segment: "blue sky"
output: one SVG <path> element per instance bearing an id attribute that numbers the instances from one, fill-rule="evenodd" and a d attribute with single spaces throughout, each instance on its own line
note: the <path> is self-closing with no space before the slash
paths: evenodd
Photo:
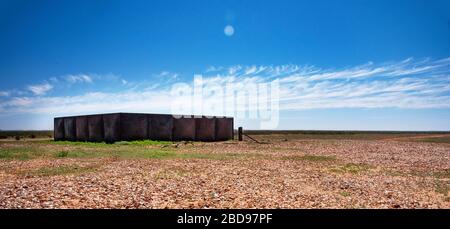
<path id="1" fill-rule="evenodd" d="M 419 130 L 450 130 L 450 2 L 444 0 L 366 1 L 362 0 L 292 1 L 213 1 L 40 1 L 0 0 L 0 129 L 52 129 L 52 117 L 61 115 L 119 111 L 152 113 L 169 112 L 167 105 L 171 99 L 168 93 L 172 84 L 183 82 L 191 84 L 194 74 L 202 74 L 205 80 L 215 79 L 238 82 L 268 82 L 276 77 L 281 81 L 280 114 L 279 129 Z M 257 120 L 241 119 L 236 123 L 250 129 L 258 129 Z M 224 34 L 226 25 L 233 26 L 234 34 Z"/>

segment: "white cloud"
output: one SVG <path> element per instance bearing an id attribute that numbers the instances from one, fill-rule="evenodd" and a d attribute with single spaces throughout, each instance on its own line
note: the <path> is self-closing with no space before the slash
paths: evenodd
<path id="1" fill-rule="evenodd" d="M 178 73 L 175 73 L 167 71 L 163 71 L 156 76 L 168 79 L 177 79 L 179 75 Z"/>
<path id="2" fill-rule="evenodd" d="M 47 92 L 53 88 L 53 86 L 52 85 L 48 83 L 44 83 L 44 84 L 31 85 L 27 87 L 29 91 L 36 95 L 43 95 L 47 93 Z"/>
<path id="3" fill-rule="evenodd" d="M 81 74 L 70 74 L 53 77 L 51 77 L 47 80 L 55 91 L 56 90 L 63 88 L 71 87 L 75 84 L 79 84 L 86 83 L 91 84 L 95 82 L 99 82 L 101 81 L 109 83 L 117 83 L 121 85 L 127 85 L 129 82 L 117 75 L 109 73 L 107 74 L 96 74 L 88 73 L 90 74 L 85 74 L 79 73 Z"/>
<path id="4" fill-rule="evenodd" d="M 249 81 L 256 82 L 269 82 L 274 79 L 280 79 L 280 109 L 343 108 L 450 108 L 450 58 L 434 61 L 428 59 L 416 61 L 410 58 L 401 62 L 393 63 L 375 64 L 371 62 L 358 66 L 342 69 L 323 69 L 312 66 L 284 65 L 278 66 L 242 66 L 238 65 L 229 67 L 203 79 L 207 82 L 209 81 L 221 84 L 233 82 L 237 83 Z M 209 67 L 215 69 L 224 67 Z"/>
<path id="5" fill-rule="evenodd" d="M 234 66 L 228 68 L 228 73 L 229 75 L 233 75 L 237 73 L 237 72 L 242 70 L 242 66 L 238 65 Z M 226 75 L 226 72 L 225 73 Z"/>
<path id="6" fill-rule="evenodd" d="M 56 77 L 52 77 L 48 80 L 53 83 L 58 83 L 59 81 L 60 80 Z"/>
<path id="7" fill-rule="evenodd" d="M 378 64 L 370 63 L 343 69 L 323 69 L 313 66 L 286 65 L 274 66 L 251 66 L 211 67 L 203 75 L 204 84 L 213 83 L 223 85 L 230 83 L 238 83 L 244 86 L 250 83 L 270 82 L 275 79 L 279 79 L 280 85 L 280 110 L 286 110 L 313 109 L 318 108 L 410 108 L 414 109 L 429 108 L 450 108 L 450 58 L 439 60 L 419 60 L 409 59 L 394 63 L 386 63 Z M 130 112 L 170 112 L 170 105 L 174 98 L 170 94 L 170 84 L 152 81 L 150 85 L 144 84 L 139 87 L 127 88 L 120 91 L 107 93 L 98 91 L 74 96 L 54 96 L 20 97 L 0 102 L 0 110 L 4 113 L 44 113 L 54 115 L 125 111 Z M 43 95 L 53 87 L 49 84 L 31 85 L 28 89 L 36 95 Z M 157 75 L 167 82 L 172 82 L 171 72 L 165 71 Z"/>
<path id="8" fill-rule="evenodd" d="M 83 74 L 80 74 L 76 75 L 68 75 L 63 78 L 65 78 L 67 82 L 72 83 L 79 83 L 77 82 L 84 83 L 82 82 L 88 83 L 92 83 L 93 81 L 92 77 L 89 75 Z"/>
<path id="9" fill-rule="evenodd" d="M 27 106 L 33 103 L 34 100 L 32 98 L 26 97 L 14 97 L 8 104 L 11 106 Z"/>
<path id="10" fill-rule="evenodd" d="M 223 67 L 221 67 L 209 66 L 206 70 L 206 72 L 213 72 L 223 70 Z"/>
<path id="11" fill-rule="evenodd" d="M 0 91 L 0 96 L 2 96 L 6 97 L 10 95 L 10 92 L 6 91 Z"/>

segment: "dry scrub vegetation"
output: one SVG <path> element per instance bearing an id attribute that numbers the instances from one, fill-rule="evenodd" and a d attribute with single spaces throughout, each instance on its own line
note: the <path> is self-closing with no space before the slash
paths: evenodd
<path id="1" fill-rule="evenodd" d="M 450 208 L 450 152 L 449 135 L 405 135 L 379 134 L 371 136 L 359 135 L 310 135 L 280 133 L 254 135 L 264 145 L 248 140 L 241 142 L 233 141 L 212 143 L 186 142 L 177 143 L 148 141 L 132 142 L 119 142 L 114 144 L 58 142 L 40 139 L 14 141 L 10 139 L 0 141 L 0 208 Z"/>

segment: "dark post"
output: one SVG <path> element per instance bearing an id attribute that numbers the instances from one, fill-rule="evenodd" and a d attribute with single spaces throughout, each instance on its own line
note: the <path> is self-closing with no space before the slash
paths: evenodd
<path id="1" fill-rule="evenodd" d="M 243 132 L 243 128 L 242 127 L 238 127 L 238 141 L 242 141 L 243 140 L 242 136 Z"/>

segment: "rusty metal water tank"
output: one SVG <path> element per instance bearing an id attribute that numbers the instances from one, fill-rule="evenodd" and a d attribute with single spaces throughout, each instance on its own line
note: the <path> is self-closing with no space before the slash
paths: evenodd
<path id="1" fill-rule="evenodd" d="M 54 140 L 61 140 L 73 141 L 108 142 L 138 140 L 143 140 L 147 139 L 154 140 L 179 141 L 185 140 L 192 141 L 224 141 L 233 139 L 234 131 L 233 127 L 234 121 L 232 117 L 202 116 L 175 116 L 168 114 L 152 114 L 130 113 L 112 113 L 108 114 L 102 114 L 61 117 L 54 118 Z"/>

